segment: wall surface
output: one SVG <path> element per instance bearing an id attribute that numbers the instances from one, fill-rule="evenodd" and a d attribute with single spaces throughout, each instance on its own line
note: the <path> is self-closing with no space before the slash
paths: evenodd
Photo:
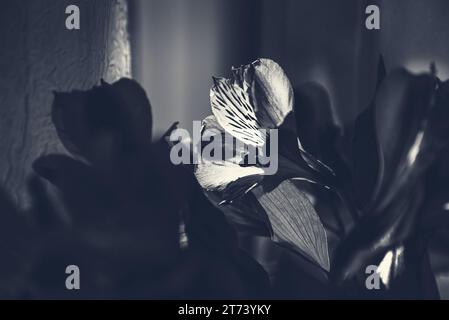
<path id="1" fill-rule="evenodd" d="M 212 84 L 212 76 L 230 76 L 232 66 L 248 63 L 257 58 L 258 25 L 257 20 L 260 16 L 257 12 L 259 0 L 187 0 L 129 0 L 133 61 L 133 75 L 144 87 L 152 101 L 155 137 L 164 132 L 174 121 L 180 121 L 182 126 L 191 130 L 193 121 L 201 120 L 211 113 L 209 98 L 209 90 Z"/>
<path id="2" fill-rule="evenodd" d="M 63 150 L 58 140 L 50 118 L 50 109 L 53 97 L 52 90 L 61 91 L 69 91 L 75 89 L 86 89 L 98 83 L 101 78 L 111 82 L 122 76 L 130 76 L 130 56 L 127 29 L 127 5 L 125 0 L 68 0 L 21 0 L 19 1 L 1 1 L 0 22 L 0 185 L 4 186 L 21 206 L 26 206 L 25 181 L 30 172 L 33 160 L 40 155 Z M 79 5 L 82 29 L 69 31 L 65 27 L 66 14 L 64 9 L 71 4 Z"/>
<path id="3" fill-rule="evenodd" d="M 283 65 L 294 86 L 312 80 L 324 84 L 330 92 L 334 106 L 342 122 L 351 122 L 359 112 L 369 104 L 375 87 L 378 57 L 383 54 L 388 69 L 403 65 L 414 71 L 428 70 L 430 61 L 435 61 L 442 79 L 449 77 L 449 67 L 446 62 L 449 51 L 447 39 L 449 35 L 449 21 L 446 17 L 449 10 L 449 0 L 418 1 L 402 0 L 347 0 L 343 1 L 327 0 L 245 0 L 129 0 L 132 17 L 133 73 L 148 91 L 155 111 L 155 129 L 160 132 L 177 119 L 188 128 L 193 120 L 199 120 L 210 113 L 209 96 L 212 75 L 219 76 L 229 75 L 229 67 L 247 63 L 259 57 L 270 57 Z M 380 7 L 381 30 L 367 30 L 365 26 L 365 8 L 373 3 Z"/>
<path id="4" fill-rule="evenodd" d="M 182 126 L 190 130 L 193 120 L 200 120 L 210 114 L 209 91 L 212 83 L 211 76 L 229 76 L 231 67 L 249 63 L 260 57 L 272 58 L 282 65 L 295 86 L 313 80 L 322 82 L 332 94 L 335 107 L 340 109 L 343 120 L 351 119 L 358 109 L 358 96 L 371 97 L 376 72 L 379 32 L 364 32 L 365 19 L 364 10 L 367 0 L 334 1 L 330 0 L 284 0 L 226 0 L 129 0 L 131 10 L 133 58 L 133 73 L 148 92 L 153 105 L 156 134 L 163 131 L 173 122 L 179 120 Z M 360 82 L 361 73 L 365 80 Z"/>

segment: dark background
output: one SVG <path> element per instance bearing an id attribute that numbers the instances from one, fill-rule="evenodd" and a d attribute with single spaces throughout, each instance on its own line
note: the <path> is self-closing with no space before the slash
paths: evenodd
<path id="1" fill-rule="evenodd" d="M 329 0 L 226 0 L 188 0 L 130 0 L 133 55 L 133 73 L 148 91 L 155 109 L 155 130 L 161 132 L 175 119 L 181 120 L 182 124 L 188 127 L 193 120 L 199 120 L 210 113 L 209 96 L 212 75 L 219 76 L 229 75 L 230 67 L 248 63 L 259 57 L 268 57 L 278 61 L 286 71 L 294 85 L 313 80 L 321 82 L 331 93 L 334 105 L 343 122 L 352 121 L 358 111 L 366 106 L 371 97 L 378 56 L 383 53 L 388 68 L 404 65 L 415 71 L 428 70 L 430 61 L 435 61 L 442 78 L 449 77 L 449 66 L 446 61 L 449 56 L 449 2 L 444 0 L 402 0 L 376 1 L 354 0 L 337 1 Z M 365 8 L 371 4 L 378 4 L 381 12 L 381 31 L 365 30 Z"/>
<path id="2" fill-rule="evenodd" d="M 122 76 L 133 76 L 143 84 L 152 102 L 156 135 L 178 120 L 189 129 L 193 120 L 200 120 L 210 113 L 209 96 L 212 75 L 223 76 L 229 75 L 230 67 L 245 64 L 259 57 L 272 58 L 281 64 L 295 85 L 312 80 L 321 82 L 331 93 L 333 104 L 341 122 L 348 123 L 368 104 L 372 94 L 377 60 L 380 53 L 384 54 L 387 70 L 402 64 L 415 71 L 426 70 L 431 61 L 435 61 L 441 78 L 449 77 L 449 0 L 347 0 L 343 1 L 327 0 L 140 0 L 0 0 L 0 184 L 6 188 L 21 207 L 28 205 L 24 186 L 33 160 L 39 155 L 63 150 L 56 137 L 50 118 L 52 90 L 63 91 L 89 88 L 103 78 L 111 82 Z M 381 31 L 366 31 L 365 26 L 365 7 L 370 4 L 378 4 L 381 10 Z M 81 31 L 69 31 L 65 29 L 65 7 L 74 3 L 81 8 Z"/>

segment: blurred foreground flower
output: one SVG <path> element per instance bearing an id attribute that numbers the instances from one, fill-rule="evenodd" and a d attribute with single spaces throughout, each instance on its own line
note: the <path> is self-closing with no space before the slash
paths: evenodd
<path id="1" fill-rule="evenodd" d="M 151 142 L 151 106 L 143 90 L 134 80 L 122 79 L 114 84 L 103 83 L 91 90 L 66 93 L 55 93 L 53 108 L 53 120 L 62 143 L 73 156 L 61 155 L 46 155 L 36 160 L 33 166 L 36 173 L 50 184 L 35 176 L 30 179 L 30 193 L 34 200 L 32 208 L 26 214 L 18 212 L 5 195 L 0 196 L 2 216 L 0 244 L 12 244 L 3 250 L 2 268 L 6 271 L 0 275 L 0 296 L 7 298 L 66 298 L 70 299 L 97 298 L 261 298 L 268 292 L 266 275 L 262 268 L 238 248 L 233 230 L 229 228 L 222 214 L 207 201 L 196 182 L 192 173 L 170 162 L 168 145 Z M 65 270 L 68 265 L 77 265 L 81 271 L 81 291 L 70 291 L 65 288 Z M 180 245 L 181 228 L 184 241 Z M 10 229 L 16 232 L 12 238 Z"/>

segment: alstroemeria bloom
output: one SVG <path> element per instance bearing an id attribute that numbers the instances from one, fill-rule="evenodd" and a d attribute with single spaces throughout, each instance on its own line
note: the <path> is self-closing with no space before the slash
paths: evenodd
<path id="1" fill-rule="evenodd" d="M 280 66 L 274 61 L 267 59 L 260 59 L 250 64 L 234 69 L 232 79 L 214 78 L 214 85 L 210 93 L 213 116 L 207 117 L 203 122 L 202 136 L 217 137 L 223 142 L 223 149 L 232 149 L 232 156 L 219 161 L 205 159 L 196 166 L 195 174 L 202 187 L 209 191 L 217 191 L 221 193 L 220 200 L 222 204 L 230 202 L 252 190 L 267 215 L 271 239 L 306 257 L 323 270 L 329 271 L 329 260 L 326 233 L 317 214 L 308 199 L 295 185 L 293 180 L 305 180 L 326 187 L 332 185 L 333 172 L 313 156 L 302 149 L 297 137 L 295 121 L 288 116 L 293 116 L 294 93 L 289 80 Z M 248 163 L 251 155 L 246 151 L 248 146 L 262 150 L 261 152 L 278 153 L 278 169 L 276 173 L 268 172 L 267 166 Z M 229 139 L 223 139 L 223 135 L 231 135 L 242 143 L 230 143 Z"/>
<path id="2" fill-rule="evenodd" d="M 366 266 L 376 265 L 384 284 L 392 295 L 435 297 L 435 283 L 428 256 L 427 244 L 434 230 L 447 228 L 445 216 L 448 201 L 447 193 L 441 193 L 447 182 L 440 186 L 435 185 L 434 177 L 429 180 L 429 171 L 448 149 L 449 117 L 448 81 L 442 82 L 434 72 L 416 75 L 404 69 L 396 69 L 387 74 L 381 58 L 378 68 L 378 85 L 371 105 L 359 114 L 355 123 L 349 125 L 342 131 L 334 122 L 331 101 L 324 87 L 314 83 L 303 85 L 295 90 L 296 104 L 293 100 L 293 90 L 285 74 L 277 64 L 271 60 L 261 59 L 251 64 L 234 70 L 233 79 L 215 79 L 215 84 L 211 91 L 212 116 L 204 120 L 204 134 L 215 130 L 216 134 L 229 133 L 246 144 L 262 147 L 271 142 L 259 129 L 278 129 L 279 171 L 270 177 L 261 165 L 247 165 L 245 151 L 223 143 L 223 148 L 234 148 L 235 156 L 219 163 L 205 161 L 196 168 L 196 176 L 203 188 L 219 192 L 219 201 L 229 202 L 251 189 L 250 195 L 232 206 L 235 211 L 227 214 L 242 232 L 251 235 L 252 230 L 299 253 L 329 273 L 337 284 L 364 275 Z M 308 190 L 305 184 L 295 185 L 294 179 L 306 180 L 331 189 L 339 194 L 343 207 L 336 210 L 354 218 L 342 220 L 337 230 L 331 224 L 321 209 L 319 217 L 304 195 Z M 340 231 L 332 246 L 335 250 L 329 263 L 326 231 L 332 230 Z M 269 231 L 264 233 L 254 227 L 260 222 L 268 226 Z M 289 116 L 293 109 L 297 124 L 291 126 Z M 312 199 L 317 199 L 322 189 L 312 192 Z M 245 220 L 251 210 L 259 214 Z M 253 195 L 258 203 L 251 209 Z M 327 226 L 325 233 L 320 220 Z"/>
<path id="3" fill-rule="evenodd" d="M 214 78 L 214 85 L 210 92 L 210 97 L 213 115 L 206 118 L 203 122 L 203 136 L 213 136 L 229 134 L 247 146 L 269 149 L 269 152 L 279 152 L 277 173 L 268 172 L 266 166 L 260 165 L 248 165 L 246 148 L 240 144 L 223 143 L 223 148 L 233 148 L 235 156 L 219 161 L 209 161 L 205 159 L 197 166 L 195 174 L 203 189 L 224 191 L 224 200 L 232 201 L 236 197 L 250 190 L 259 184 L 265 177 L 271 183 L 276 184 L 288 178 L 296 178 L 326 184 L 332 174 L 326 166 L 300 148 L 294 127 L 287 125 L 286 119 L 293 109 L 294 99 L 292 86 L 284 71 L 276 62 L 268 59 L 260 59 L 250 64 L 233 69 L 233 79 Z M 270 129 L 277 129 L 276 139 L 270 139 Z"/>

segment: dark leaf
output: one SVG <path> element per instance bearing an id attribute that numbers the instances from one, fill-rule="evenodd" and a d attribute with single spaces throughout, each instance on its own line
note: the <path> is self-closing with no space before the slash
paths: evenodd
<path id="1" fill-rule="evenodd" d="M 401 244 L 417 231 L 416 226 L 417 217 L 421 208 L 423 196 L 422 185 L 418 184 L 411 184 L 404 188 L 388 206 L 378 211 L 370 212 L 363 216 L 356 226 L 351 231 L 340 244 L 333 260 L 331 269 L 334 280 L 340 282 L 348 279 L 352 277 L 362 269 L 369 265 L 372 260 L 377 256 L 385 254 L 389 249 Z"/>
<path id="2" fill-rule="evenodd" d="M 370 105 L 359 114 L 356 119 L 355 124 L 352 145 L 352 159 L 353 167 L 352 169 L 358 208 L 363 208 L 375 195 L 375 190 L 378 179 L 380 167 L 379 166 L 379 155 L 378 142 L 375 125 L 375 98 Z M 376 91 L 380 87 L 386 76 L 385 64 L 382 55 L 378 61 L 377 76 L 377 84 Z"/>
<path id="3" fill-rule="evenodd" d="M 271 226 L 265 212 L 253 194 L 249 192 L 244 196 L 237 199 L 228 204 L 221 204 L 223 197 L 219 194 L 214 192 L 207 193 L 209 199 L 218 206 L 221 211 L 225 214 L 226 218 L 239 234 L 248 234 L 269 237 L 272 235 Z"/>
<path id="4" fill-rule="evenodd" d="M 416 160 L 420 167 L 420 172 L 422 172 L 433 164 L 435 160 L 442 157 L 444 152 L 447 152 L 449 132 L 449 79 L 448 81 L 440 83 L 438 85 L 434 99 L 433 106 L 429 113 L 427 122 L 424 129 L 420 150 Z"/>
<path id="5" fill-rule="evenodd" d="M 435 300 L 440 298 L 434 273 L 433 272 L 431 266 L 427 249 L 426 243 L 427 242 L 417 238 L 411 240 L 406 242 L 400 270 L 393 275 L 392 276 L 391 283 L 389 287 L 388 297 L 399 299 L 430 299 Z"/>
<path id="6" fill-rule="evenodd" d="M 313 262 L 292 250 L 276 243 L 270 239 L 265 237 L 248 236 L 241 236 L 240 242 L 243 249 L 264 267 L 270 278 L 271 285 L 270 290 L 270 297 L 277 299 L 324 299 L 331 298 L 335 292 L 329 283 L 327 273 Z"/>
<path id="7" fill-rule="evenodd" d="M 387 76 L 380 87 L 375 100 L 375 126 L 379 149 L 379 173 L 376 187 L 379 192 L 374 191 L 374 195 L 377 195 L 376 206 L 381 207 L 387 205 L 403 187 L 406 183 L 412 183 L 410 179 L 416 179 L 422 163 L 415 161 L 419 152 L 421 145 L 422 134 L 428 113 L 431 109 L 437 80 L 432 75 L 421 75 L 415 76 L 402 69 L 393 72 Z"/>
<path id="8" fill-rule="evenodd" d="M 332 159 L 337 155 L 332 154 L 335 150 L 336 144 L 340 134 L 340 130 L 336 122 L 329 96 L 325 88 L 318 83 L 310 82 L 295 88 L 295 108 L 294 112 L 296 119 L 298 137 L 304 149 L 316 157 L 322 160 L 331 166 L 336 159 Z"/>
<path id="9" fill-rule="evenodd" d="M 256 195 L 260 203 L 265 210 L 270 221 L 273 231 L 273 240 L 289 247 L 304 255 L 319 265 L 325 270 L 329 271 L 329 256 L 326 232 L 315 210 L 307 197 L 301 192 L 297 188 L 291 181 L 287 180 L 269 192 L 255 189 Z"/>
<path id="10" fill-rule="evenodd" d="M 374 195 L 379 173 L 379 167 L 377 141 L 374 124 L 374 109 L 370 107 L 364 110 L 357 118 L 355 124 L 355 134 L 353 140 L 353 173 L 355 189 L 355 192 L 357 196 L 357 204 L 359 208 L 364 208 Z"/>

